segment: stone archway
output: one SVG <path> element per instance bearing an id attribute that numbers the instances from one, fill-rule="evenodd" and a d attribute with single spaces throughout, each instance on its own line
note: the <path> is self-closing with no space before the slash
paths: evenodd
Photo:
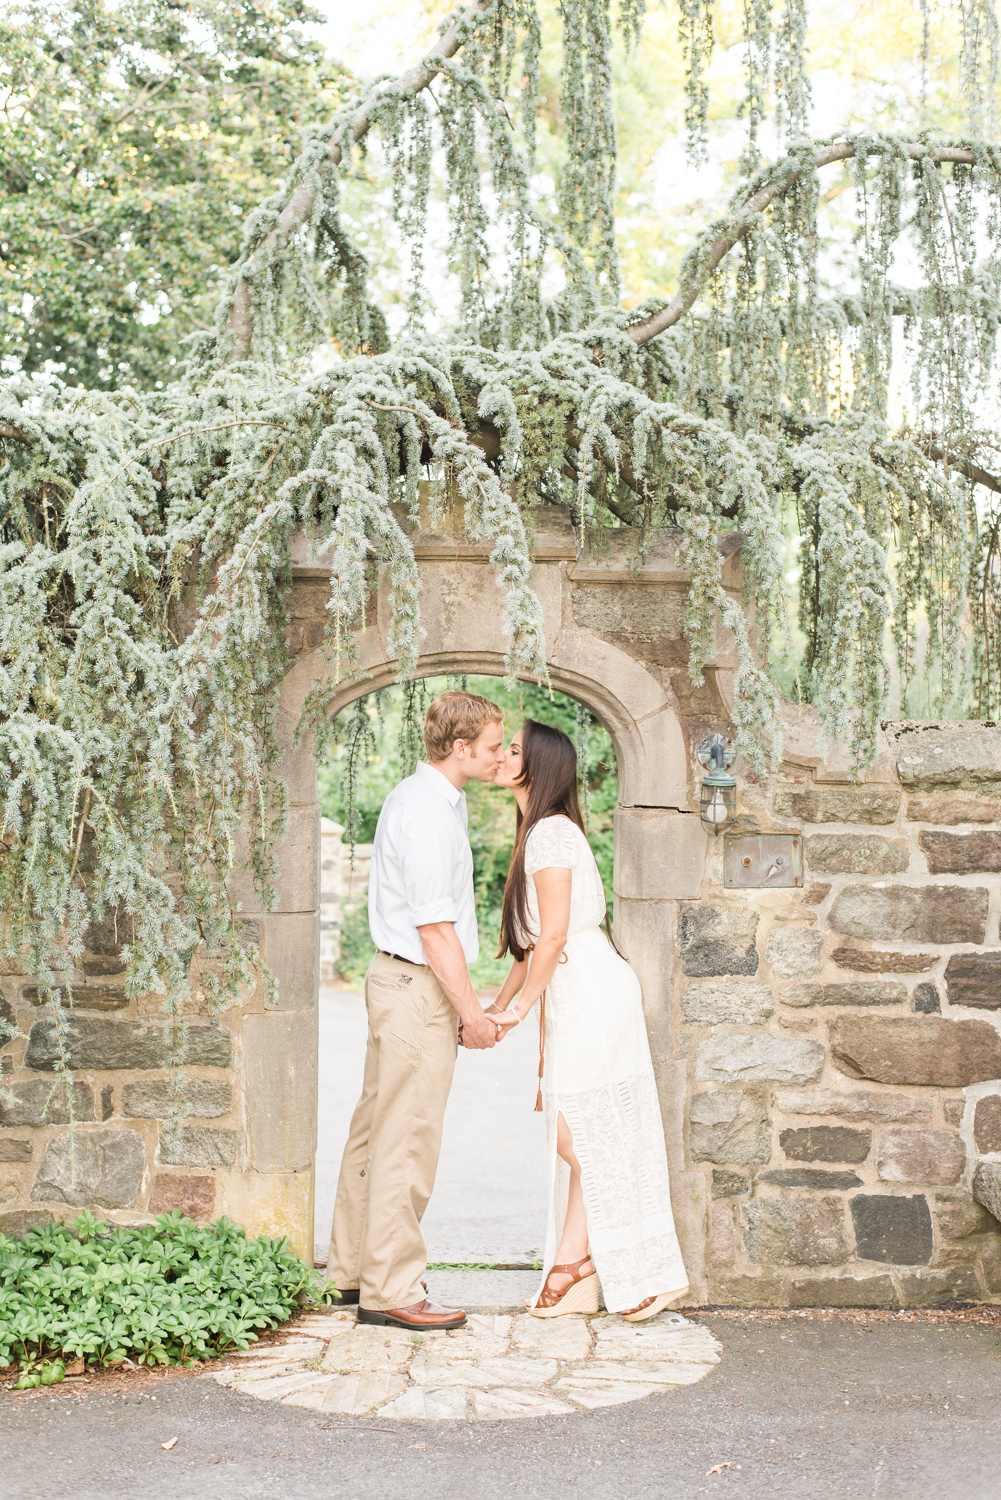
<path id="1" fill-rule="evenodd" d="M 602 556 L 578 555 L 570 522 L 557 516 L 556 525 L 536 538 L 533 584 L 543 604 L 551 685 L 589 706 L 613 737 L 619 768 L 619 798 L 615 818 L 615 923 L 617 936 L 640 974 L 664 1113 L 679 1232 L 694 1285 L 700 1284 L 705 1230 L 704 1174 L 685 1171 L 683 1148 L 684 1068 L 670 1046 L 670 1005 L 675 946 L 675 902 L 700 897 L 707 839 L 694 808 L 689 746 L 692 729 L 683 725 L 676 688 L 678 674 L 688 675 L 682 625 L 688 578 L 677 562 L 677 541 L 667 539 L 635 568 L 635 538 L 625 534 Z M 303 703 L 319 676 L 331 670 L 320 645 L 330 572 L 323 557 L 310 558 L 304 537 L 296 555 L 291 606 L 291 646 L 298 652 L 281 694 L 278 730 L 286 747 L 284 771 L 291 801 L 289 830 L 279 850 L 280 876 L 276 911 L 253 916 L 251 886 L 242 891 L 246 912 L 261 926 L 265 958 L 278 978 L 281 999 L 277 1011 L 246 1016 L 244 1027 L 248 1167 L 243 1180 L 260 1194 L 260 1207 L 300 1197 L 297 1238 L 305 1244 L 310 1234 L 315 1117 L 315 1046 L 318 979 L 318 810 L 312 746 L 294 738 Z M 421 577 L 425 647 L 417 671 L 422 677 L 461 673 L 503 675 L 505 646 L 498 589 L 487 546 L 453 533 L 418 533 L 414 539 Z M 395 681 L 397 668 L 386 652 L 390 608 L 385 587 L 372 597 L 369 616 L 356 638 L 356 671 L 334 693 L 332 711 Z M 727 716 L 719 692 L 710 685 L 703 708 Z M 724 679 L 732 664 L 722 652 L 714 673 Z M 240 1217 L 256 1219 L 249 1198 Z"/>

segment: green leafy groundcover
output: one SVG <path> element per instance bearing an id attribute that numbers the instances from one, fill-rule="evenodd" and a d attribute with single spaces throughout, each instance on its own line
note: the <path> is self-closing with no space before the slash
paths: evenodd
<path id="1" fill-rule="evenodd" d="M 86 1212 L 70 1223 L 34 1229 L 16 1241 L 0 1234 L 0 1367 L 18 1362 L 24 1369 L 20 1382 L 49 1384 L 62 1377 L 62 1357 L 86 1357 L 92 1364 L 181 1364 L 247 1348 L 261 1330 L 285 1322 L 299 1304 L 300 1292 L 322 1300 L 322 1283 L 315 1272 L 289 1250 L 287 1239 L 247 1238 L 243 1229 L 225 1218 L 203 1227 L 174 1211 L 148 1226 L 111 1226 Z"/>

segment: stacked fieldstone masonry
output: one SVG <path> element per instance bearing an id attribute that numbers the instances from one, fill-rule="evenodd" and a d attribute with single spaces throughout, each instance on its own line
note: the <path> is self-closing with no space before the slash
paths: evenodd
<path id="1" fill-rule="evenodd" d="M 786 764 L 777 780 L 743 777 L 738 830 L 803 834 L 806 868 L 804 889 L 723 890 L 722 841 L 710 853 L 701 903 L 679 903 L 678 1038 L 689 1068 L 688 1149 L 691 1164 L 705 1167 L 710 1221 L 707 1261 L 709 1299 L 720 1303 L 886 1306 L 996 1297 L 1001 1291 L 1001 1225 L 972 1195 L 1001 1210 L 1001 947 L 999 943 L 1001 848 L 1001 727 L 905 723 L 887 726 L 882 755 L 863 783 L 852 785 L 822 765 Z"/>

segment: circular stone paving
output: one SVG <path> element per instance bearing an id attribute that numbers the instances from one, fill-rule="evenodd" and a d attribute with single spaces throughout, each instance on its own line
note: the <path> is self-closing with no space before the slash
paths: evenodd
<path id="1" fill-rule="evenodd" d="M 627 1402 L 702 1379 L 720 1359 L 721 1346 L 708 1330 L 668 1311 L 637 1325 L 615 1316 L 567 1316 L 546 1321 L 526 1315 L 471 1314 L 462 1330 L 413 1335 L 404 1330 L 357 1324 L 355 1310 L 307 1314 L 275 1342 L 253 1346 L 210 1377 L 234 1390 L 258 1398 L 320 1411 L 356 1415 L 376 1412 L 383 1418 L 483 1420 L 548 1416 Z"/>

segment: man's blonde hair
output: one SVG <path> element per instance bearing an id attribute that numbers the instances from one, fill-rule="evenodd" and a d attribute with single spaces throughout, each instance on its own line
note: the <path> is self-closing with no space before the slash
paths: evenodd
<path id="1" fill-rule="evenodd" d="M 450 754 L 455 740 L 460 739 L 470 744 L 476 741 L 488 724 L 503 722 L 503 712 L 496 704 L 478 695 L 462 691 L 449 691 L 436 698 L 430 705 L 426 713 L 423 735 L 429 761 L 433 763 L 444 761 Z"/>

